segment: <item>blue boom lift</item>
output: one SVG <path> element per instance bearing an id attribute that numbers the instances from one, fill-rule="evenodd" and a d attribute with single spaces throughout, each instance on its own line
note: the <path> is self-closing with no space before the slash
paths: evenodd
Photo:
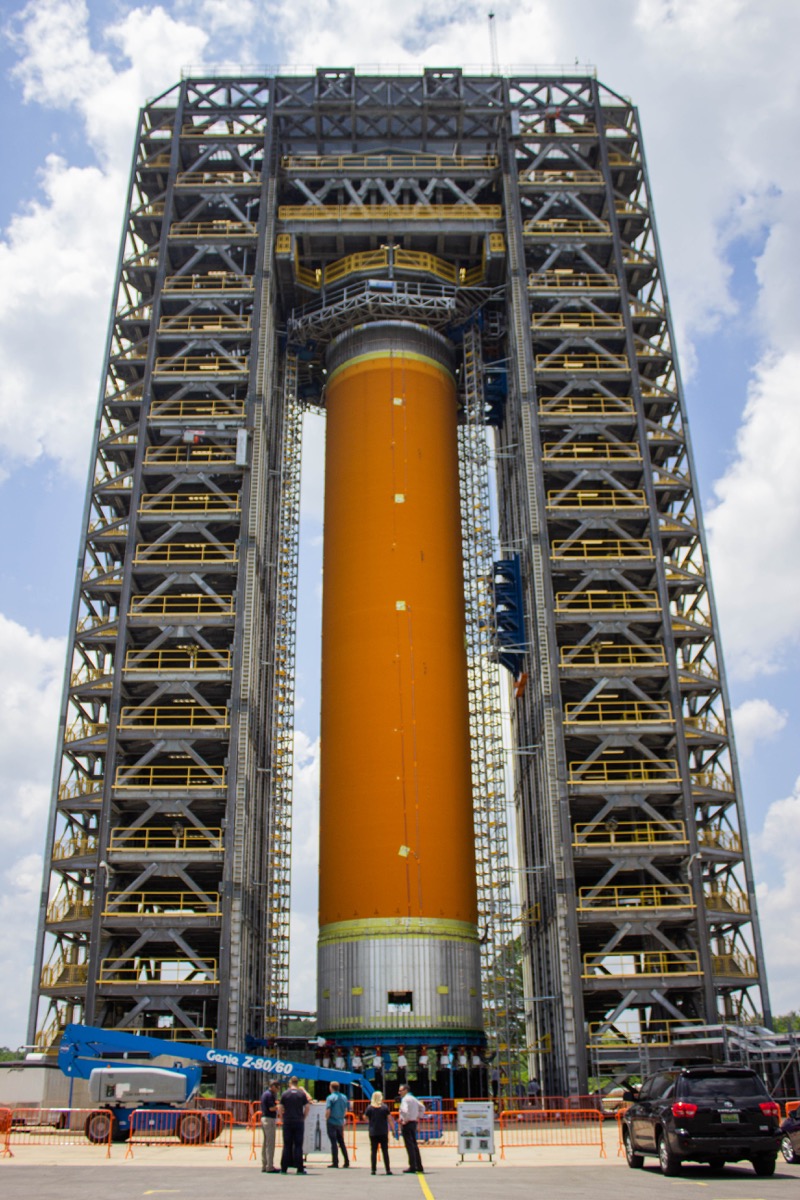
<path id="1" fill-rule="evenodd" d="M 365 1076 L 356 1073 L 326 1069 L 307 1063 L 251 1054 L 70 1023 L 65 1029 L 58 1052 L 58 1064 L 65 1076 L 88 1080 L 91 1098 L 97 1109 L 87 1119 L 85 1131 L 90 1142 L 107 1142 L 111 1125 L 113 1140 L 125 1140 L 129 1132 L 131 1113 L 143 1108 L 159 1110 L 158 1128 L 161 1133 L 174 1134 L 187 1143 L 199 1143 L 213 1140 L 221 1132 L 221 1124 L 213 1112 L 199 1114 L 185 1109 L 199 1089 L 203 1065 L 251 1070 L 287 1083 L 292 1076 L 308 1080 L 337 1081 L 344 1087 L 357 1084 L 368 1099 L 374 1088 Z M 175 1061 L 171 1067 L 147 1067 L 148 1060 L 172 1056 Z"/>

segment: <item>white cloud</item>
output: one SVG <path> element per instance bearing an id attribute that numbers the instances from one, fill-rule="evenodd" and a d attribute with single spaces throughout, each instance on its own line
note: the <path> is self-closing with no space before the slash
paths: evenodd
<path id="1" fill-rule="evenodd" d="M 316 993 L 316 964 L 319 838 L 319 738 L 312 742 L 304 732 L 296 731 L 294 739 L 294 759 L 292 869 L 290 952 L 291 958 L 291 1006 L 304 1009 L 313 1004 Z"/>
<path id="2" fill-rule="evenodd" d="M 742 758 L 750 757 L 759 743 L 773 741 L 787 725 L 787 714 L 777 709 L 766 699 L 748 699 L 734 709 L 733 716 L 737 749 Z"/>
<path id="3" fill-rule="evenodd" d="M 800 943 L 800 838 L 796 837 L 800 824 L 800 777 L 791 795 L 772 804 L 767 814 L 762 832 L 755 840 L 754 847 L 759 876 L 764 880 L 757 889 L 759 912 L 769 975 L 770 995 L 773 1013 L 782 1014 L 798 1008 L 798 981 L 797 948 Z"/>
<path id="4" fill-rule="evenodd" d="M 707 516 L 712 567 L 727 655 L 736 674 L 746 678 L 778 670 L 785 654 L 800 641 L 800 554 L 800 474 L 797 469 L 800 453 L 800 405 L 798 401 L 800 349 L 766 361 L 757 371 L 750 389 L 744 420 L 737 437 L 735 460 L 714 488 L 718 503 Z"/>
<path id="5" fill-rule="evenodd" d="M 0 844 L 4 848 L 5 868 L 0 875 L 0 959 L 6 984 L 13 980 L 14 986 L 6 986 L 0 1008 L 0 1045 L 18 1046 L 25 1040 L 30 972 L 42 879 L 42 852 L 45 835 L 64 656 L 64 641 L 41 637 L 0 615 L 0 775 L 4 782 L 0 794 Z"/>

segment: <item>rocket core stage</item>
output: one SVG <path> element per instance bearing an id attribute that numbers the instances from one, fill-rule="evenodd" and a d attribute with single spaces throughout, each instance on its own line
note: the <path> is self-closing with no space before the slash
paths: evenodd
<path id="1" fill-rule="evenodd" d="M 426 327 L 402 321 L 379 321 L 349 330 L 332 342 L 328 357 L 322 668 L 318 1026 L 320 1034 L 341 1041 L 409 1041 L 409 1034 L 431 1040 L 481 1042 L 480 956 L 478 942 L 457 444 L 457 402 L 450 343 Z"/>

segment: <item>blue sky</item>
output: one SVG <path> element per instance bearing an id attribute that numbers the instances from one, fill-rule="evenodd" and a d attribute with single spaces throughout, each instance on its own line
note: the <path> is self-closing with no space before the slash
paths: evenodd
<path id="1" fill-rule="evenodd" d="M 594 64 L 601 80 L 639 105 L 687 401 L 740 754 L 773 1004 L 778 1013 L 800 1006 L 797 947 L 800 936 L 800 694 L 800 470 L 800 325 L 800 165 L 796 151 L 800 101 L 800 8 L 794 0 L 510 0 L 494 5 L 500 61 L 508 69 L 577 61 Z M 176 81 L 184 68 L 218 64 L 417 65 L 488 64 L 489 36 L 485 10 L 444 0 L 406 0 L 401 16 L 388 0 L 180 0 L 150 5 L 126 0 L 35 0 L 18 5 L 0 4 L 0 99 L 4 112 L 0 200 L 0 774 L 0 965 L 5 992 L 0 1010 L 0 1045 L 24 1042 L 33 931 L 41 883 L 41 857 L 86 474 L 137 107 Z M 316 469 L 305 475 L 298 689 L 293 1004 L 313 1007 L 315 791 L 318 774 L 318 616 L 321 497 Z M 319 462 L 322 436 L 318 421 L 308 423 L 308 462 Z"/>

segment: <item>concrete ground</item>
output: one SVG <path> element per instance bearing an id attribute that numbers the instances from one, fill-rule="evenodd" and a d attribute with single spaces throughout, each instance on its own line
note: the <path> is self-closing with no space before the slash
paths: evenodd
<path id="1" fill-rule="evenodd" d="M 6 1200 L 135 1200 L 147 1196 L 194 1200 L 228 1200 L 289 1192 L 295 1200 L 351 1200 L 355 1197 L 386 1200 L 387 1190 L 398 1200 L 531 1200 L 532 1194 L 549 1200 L 682 1200 L 704 1189 L 703 1200 L 798 1200 L 799 1166 L 787 1166 L 780 1157 L 774 1178 L 758 1179 L 748 1163 L 736 1164 L 714 1174 L 706 1167 L 683 1167 L 678 1177 L 663 1178 L 654 1159 L 647 1159 L 644 1170 L 630 1170 L 617 1151 L 616 1125 L 604 1129 L 607 1158 L 601 1158 L 598 1147 L 522 1147 L 507 1151 L 505 1160 L 468 1159 L 460 1165 L 454 1148 L 421 1146 L 425 1175 L 404 1175 L 405 1155 L 401 1145 L 389 1144 L 393 1177 L 371 1176 L 366 1134 L 359 1134 L 355 1159 L 349 1171 L 328 1169 L 328 1157 L 317 1153 L 308 1158 L 306 1177 L 261 1174 L 259 1157 L 250 1159 L 251 1137 L 243 1130 L 235 1130 L 232 1160 L 218 1143 L 203 1147 L 165 1146 L 136 1146 L 132 1158 L 126 1158 L 126 1145 L 113 1145 L 108 1159 L 104 1150 L 81 1142 L 69 1146 L 13 1144 L 13 1158 L 0 1158 L 0 1195 Z"/>

